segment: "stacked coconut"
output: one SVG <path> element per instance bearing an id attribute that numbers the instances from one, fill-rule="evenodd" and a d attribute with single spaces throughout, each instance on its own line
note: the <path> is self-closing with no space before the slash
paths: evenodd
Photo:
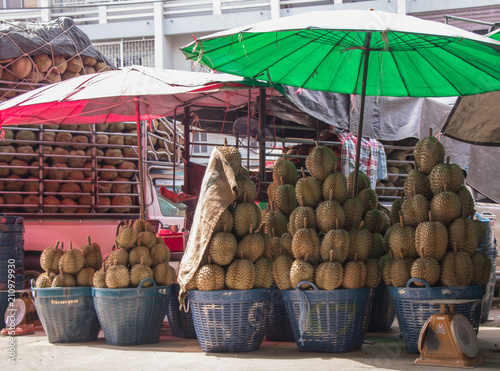
<path id="1" fill-rule="evenodd" d="M 71 241 L 69 244 L 69 250 L 64 250 L 63 244 L 59 245 L 59 241 L 53 246 L 49 246 L 42 252 L 40 260 L 40 265 L 45 272 L 39 275 L 36 281 L 36 288 L 61 287 L 88 287 L 93 286 L 94 275 L 102 267 L 102 255 L 100 247 L 97 243 L 91 241 L 90 235 L 88 238 L 88 244 L 83 246 L 79 249 L 73 249 Z"/>
<path id="2" fill-rule="evenodd" d="M 430 136 L 418 142 L 414 150 L 415 168 L 409 174 L 404 184 L 405 197 L 394 201 L 391 212 L 392 219 L 395 224 L 386 233 L 385 240 L 390 249 L 390 255 L 384 257 L 383 275 L 385 283 L 392 286 L 404 286 L 411 277 L 425 280 L 429 285 L 452 287 L 487 284 L 491 269 L 491 261 L 484 253 L 476 251 L 484 239 L 486 231 L 483 223 L 472 219 L 475 213 L 473 197 L 464 185 L 464 173 L 458 165 L 449 163 L 449 157 L 445 160 L 445 151 L 443 146 L 430 132 Z"/>
<path id="3" fill-rule="evenodd" d="M 16 58 L 0 61 L 0 78 L 4 83 L 0 85 L 0 101 L 5 101 L 15 96 L 36 88 L 41 84 L 50 84 L 82 75 L 112 70 L 105 62 L 96 60 L 95 58 L 78 55 L 68 56 L 41 54 L 36 55 L 26 55 Z"/>
<path id="4" fill-rule="evenodd" d="M 378 260 L 385 252 L 382 233 L 390 227 L 390 215 L 381 209 L 375 191 L 370 188 L 369 178 L 363 173 L 359 171 L 359 196 L 352 197 L 354 172 L 347 177 L 341 173 L 334 172 L 337 166 L 337 157 L 330 148 L 323 146 L 315 146 L 306 158 L 306 168 L 310 175 L 306 176 L 304 168 L 300 179 L 294 164 L 285 158 L 278 160 L 273 170 L 273 183 L 268 187 L 268 192 L 271 208 L 265 212 L 263 223 L 266 231 L 275 231 L 280 248 L 273 267 L 274 278 L 278 287 L 283 290 L 295 288 L 300 281 L 314 282 L 320 289 L 331 290 L 339 288 L 350 289 L 379 286 L 381 275 Z M 306 289 L 308 285 L 303 284 L 301 288 Z"/>

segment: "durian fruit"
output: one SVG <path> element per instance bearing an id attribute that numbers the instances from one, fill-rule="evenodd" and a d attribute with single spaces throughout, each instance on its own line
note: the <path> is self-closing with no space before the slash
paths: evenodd
<path id="1" fill-rule="evenodd" d="M 357 229 L 351 229 L 349 232 L 349 251 L 347 259 L 352 262 L 355 258 L 360 261 L 365 261 L 368 259 L 369 255 L 372 245 L 372 236 L 370 232 L 365 228 L 363 228 L 364 223 L 362 221 Z"/>
<path id="2" fill-rule="evenodd" d="M 128 269 L 123 265 L 117 265 L 117 261 L 115 259 L 112 265 L 109 266 L 106 272 L 106 280 L 105 280 L 107 288 L 127 288 L 130 283 L 130 274 Z"/>
<path id="3" fill-rule="evenodd" d="M 238 176 L 241 168 L 241 155 L 237 148 L 233 146 L 228 146 L 226 137 L 224 140 L 224 146 L 216 147 L 216 150 L 220 152 L 227 161 L 231 167 L 235 175 Z"/>
<path id="4" fill-rule="evenodd" d="M 428 221 L 429 216 L 430 204 L 428 199 L 424 195 L 420 194 L 416 194 L 412 196 L 405 199 L 402 205 L 401 211 L 406 224 L 411 227 L 417 227 L 421 223 Z"/>
<path id="5" fill-rule="evenodd" d="M 64 273 L 60 273 L 53 278 L 52 283 L 52 287 L 75 287 L 76 283 L 75 279 L 72 274 Z"/>
<path id="6" fill-rule="evenodd" d="M 347 198 L 342 207 L 343 207 L 345 218 L 344 229 L 349 230 L 358 227 L 360 223 L 363 219 L 363 204 L 359 198 Z"/>
<path id="7" fill-rule="evenodd" d="M 287 224 L 288 222 L 286 216 L 281 212 L 275 209 L 273 204 L 271 201 L 271 207 L 265 214 L 262 218 L 265 226 L 264 229 L 266 233 L 270 234 L 274 229 L 276 236 L 280 237 L 287 232 Z"/>
<path id="8" fill-rule="evenodd" d="M 379 258 L 385 254 L 387 252 L 385 248 L 384 241 L 384 237 L 379 233 L 372 233 L 372 246 L 370 250 L 369 257 L 370 258 Z"/>
<path id="9" fill-rule="evenodd" d="M 280 238 L 280 246 L 283 251 L 290 256 L 293 256 L 292 246 L 293 236 L 289 233 L 284 233 Z"/>
<path id="10" fill-rule="evenodd" d="M 461 210 L 460 199 L 456 194 L 452 192 L 444 191 L 434 196 L 431 201 L 430 206 L 431 216 L 433 220 L 443 223 L 446 226 L 450 225 L 451 223 L 461 215 Z"/>
<path id="11" fill-rule="evenodd" d="M 432 216 L 429 214 L 430 221 L 419 224 L 415 232 L 415 247 L 421 258 L 425 257 L 432 258 L 439 262 L 444 258 L 448 244 L 448 232 L 445 226 L 441 223 L 432 221 Z"/>
<path id="12" fill-rule="evenodd" d="M 400 259 L 394 259 L 390 265 L 390 281 L 392 286 L 397 287 L 402 287 L 406 286 L 407 282 L 411 277 L 411 271 L 413 260 L 405 257 L 403 253 L 399 252 Z"/>
<path id="13" fill-rule="evenodd" d="M 367 176 L 366 174 L 361 171 L 358 171 L 358 193 L 365 189 L 367 189 L 371 188 L 371 184 L 370 180 Z M 347 179 L 348 183 L 348 187 L 351 192 L 353 192 L 354 182 L 354 176 L 355 174 L 353 170 L 349 175 Z"/>
<path id="14" fill-rule="evenodd" d="M 89 267 L 86 267 L 81 270 L 77 273 L 76 280 L 77 286 L 82 287 L 92 287 L 93 285 L 93 278 L 96 272 L 93 268 Z"/>
<path id="15" fill-rule="evenodd" d="M 43 288 L 52 287 L 52 282 L 55 277 L 55 273 L 50 273 L 44 272 L 37 277 L 36 284 L 35 283 L 36 288 Z"/>
<path id="16" fill-rule="evenodd" d="M 70 246 L 70 250 L 66 251 L 61 257 L 59 261 L 59 271 L 70 274 L 77 274 L 80 270 L 84 268 L 85 264 L 85 259 L 82 252 L 78 249 L 72 249 L 72 243 L 70 240 L 69 244 Z"/>
<path id="17" fill-rule="evenodd" d="M 170 286 L 174 280 L 175 278 L 175 270 L 167 263 L 169 262 L 161 262 L 160 264 L 156 265 L 153 269 L 153 277 L 158 286 Z"/>
<path id="18" fill-rule="evenodd" d="M 233 215 L 230 209 L 226 208 L 221 215 L 218 220 L 213 230 L 213 234 L 224 231 L 224 227 L 229 232 L 233 229 L 234 223 Z"/>
<path id="19" fill-rule="evenodd" d="M 204 291 L 208 291 L 223 290 L 225 285 L 225 273 L 223 268 L 217 264 L 212 264 L 210 256 L 209 257 L 209 263 L 203 266 L 198 270 L 197 274 L 196 283 L 198 290 Z"/>
<path id="20" fill-rule="evenodd" d="M 100 288 L 107 288 L 106 281 L 106 275 L 105 266 L 103 266 L 100 270 L 95 272 L 92 283 L 93 287 Z"/>
<path id="21" fill-rule="evenodd" d="M 233 260 L 236 254 L 238 248 L 238 244 L 236 239 L 233 234 L 223 231 L 225 232 L 219 232 L 213 235 L 209 243 L 208 248 L 209 253 L 213 261 L 217 264 L 222 266 L 230 264 Z M 250 223 L 249 230 L 253 230 L 253 227 Z"/>
<path id="22" fill-rule="evenodd" d="M 237 245 L 237 250 L 236 255 L 254 262 L 264 253 L 265 249 L 265 242 L 262 236 L 258 233 L 253 233 L 253 229 L 251 226 L 250 229 L 249 234 L 244 237 Z"/>
<path id="23" fill-rule="evenodd" d="M 338 202 L 333 200 L 333 191 L 331 191 L 329 197 L 329 201 L 324 201 L 320 203 L 316 210 L 316 221 L 319 228 L 322 232 L 326 233 L 330 230 L 335 228 L 337 223 L 341 229 L 345 223 L 345 215 L 344 211 L 341 206 Z"/>
<path id="24" fill-rule="evenodd" d="M 276 259 L 281 253 L 281 238 L 276 236 L 275 235 L 273 230 L 270 235 L 265 233 L 261 235 L 264 241 L 264 254 L 262 254 L 272 260 Z"/>
<path id="25" fill-rule="evenodd" d="M 274 193 L 274 205 L 277 210 L 281 211 L 284 215 L 289 216 L 297 206 L 297 203 L 295 191 L 295 187 L 289 184 L 285 184 L 283 183 L 277 187 Z"/>
<path id="26" fill-rule="evenodd" d="M 241 258 L 242 259 L 235 259 L 229 266 L 227 270 L 225 279 L 225 283 L 228 289 L 241 290 L 248 290 L 253 288 L 255 281 L 255 269 L 254 265 L 250 260 Z"/>
<path id="27" fill-rule="evenodd" d="M 273 277 L 276 284 L 280 290 L 288 290 L 292 289 L 292 285 L 290 279 L 290 271 L 293 263 L 293 259 L 286 255 L 280 255 L 274 260 L 273 265 Z"/>
<path id="28" fill-rule="evenodd" d="M 321 242 L 320 253 L 323 261 L 333 261 L 341 263 L 341 264 L 345 262 L 349 253 L 350 240 L 349 233 L 343 229 L 339 229 L 337 223 L 337 229 L 333 229 L 327 232 Z"/>
<path id="29" fill-rule="evenodd" d="M 328 261 L 325 261 L 318 266 L 316 270 L 315 281 L 317 287 L 322 290 L 326 290 L 330 291 L 341 287 L 343 281 L 344 275 L 344 270 L 342 264 L 333 258 L 334 251 L 330 251 L 330 257 Z"/>
<path id="30" fill-rule="evenodd" d="M 257 189 L 255 184 L 247 177 L 243 176 L 239 176 L 238 178 L 237 176 L 238 195 L 235 201 L 239 203 L 244 202 L 244 197 L 246 193 L 247 200 L 251 201 L 255 200 L 257 193 Z"/>
<path id="31" fill-rule="evenodd" d="M 295 259 L 304 259 L 307 253 L 310 261 L 314 264 L 318 262 L 320 257 L 320 243 L 319 238 L 315 230 L 311 228 L 308 228 L 307 220 L 304 218 L 304 228 L 298 229 L 293 236 L 292 245 L 292 249 L 293 255 Z"/>
<path id="32" fill-rule="evenodd" d="M 329 199 L 331 190 L 333 192 L 333 199 L 342 205 L 347 198 L 347 179 L 344 174 L 340 173 L 333 173 L 329 174 L 323 183 L 322 188 L 322 195 L 324 200 Z"/>
<path id="33" fill-rule="evenodd" d="M 391 209 L 391 217 L 390 215 L 391 223 L 392 225 L 397 223 L 400 221 L 400 217 L 399 217 L 401 209 L 402 209 L 402 205 L 405 199 L 402 197 L 394 200 Z"/>
<path id="34" fill-rule="evenodd" d="M 152 247 L 150 251 L 150 255 L 152 260 L 152 266 L 154 267 L 164 262 L 168 263 L 170 260 L 170 250 L 166 244 L 165 244 L 163 239 L 161 238 L 159 243 L 157 243 Z"/>
<path id="35" fill-rule="evenodd" d="M 378 198 L 375 191 L 371 188 L 367 188 L 359 192 L 358 197 L 363 205 L 363 215 L 364 215 L 369 211 L 378 207 Z"/>
<path id="36" fill-rule="evenodd" d="M 153 272 L 149 266 L 145 265 L 144 256 L 142 256 L 139 264 L 134 264 L 130 270 L 130 285 L 133 287 L 138 287 L 141 281 L 146 278 L 153 278 Z M 149 287 L 153 286 L 152 282 L 145 282 L 142 287 Z"/>
<path id="37" fill-rule="evenodd" d="M 417 194 L 421 194 L 430 200 L 433 196 L 430 186 L 429 176 L 423 172 L 416 169 L 410 171 L 404 182 L 404 193 L 406 197 L 411 197 Z"/>
<path id="38" fill-rule="evenodd" d="M 89 235 L 88 238 L 88 244 L 81 247 L 80 251 L 81 250 L 86 261 L 88 266 L 96 271 L 100 269 L 102 265 L 102 255 L 100 247 L 96 242 L 92 243 Z"/>
<path id="39" fill-rule="evenodd" d="M 307 253 L 304 260 L 300 259 L 296 259 L 292 264 L 290 271 L 290 280 L 292 288 L 296 288 L 298 283 L 301 281 L 305 281 L 314 282 L 314 275 L 315 271 L 313 265 L 307 261 Z M 303 290 L 311 288 L 311 286 L 307 284 L 302 284 L 299 288 Z"/>
<path id="40" fill-rule="evenodd" d="M 393 257 L 392 251 L 391 250 L 388 254 L 384 255 L 384 259 L 380 259 L 379 264 L 382 270 L 382 279 L 387 286 L 394 286 L 392 282 L 392 264 L 393 264 L 395 260 Z"/>
<path id="41" fill-rule="evenodd" d="M 447 252 L 444 257 L 441 263 L 441 282 L 442 286 L 453 287 L 459 287 L 468 286 L 471 284 L 474 277 L 474 266 L 470 257 L 466 252 L 457 250 L 457 246 L 455 244 L 453 252 Z"/>
<path id="42" fill-rule="evenodd" d="M 465 186 L 461 186 L 456 193 L 457 193 L 458 196 L 460 200 L 460 204 L 462 208 L 464 215 L 463 217 L 467 218 L 471 218 L 474 216 L 475 212 L 475 205 L 474 200 L 469 190 Z M 481 239 L 480 242 L 482 241 Z"/>
<path id="43" fill-rule="evenodd" d="M 448 155 L 446 164 L 438 164 L 434 167 L 429 175 L 429 179 L 432 192 L 436 195 L 437 194 L 445 191 L 446 190 L 452 192 L 457 192 L 464 183 L 464 175 L 462 169 L 456 164 L 449 164 L 450 157 Z"/>
<path id="44" fill-rule="evenodd" d="M 128 252 L 124 249 L 120 248 L 116 248 L 118 249 L 112 251 L 108 257 L 106 261 L 108 266 L 112 265 L 116 259 L 117 265 L 121 265 L 125 266 L 127 265 L 129 260 L 129 256 Z"/>
<path id="45" fill-rule="evenodd" d="M 234 212 L 234 230 L 237 236 L 241 238 L 247 234 L 251 225 L 254 231 L 260 226 L 261 220 L 261 211 L 259 207 L 254 203 L 248 203 L 244 202 L 237 205 L 237 206 Z"/>
<path id="46" fill-rule="evenodd" d="M 478 241 L 480 244 L 483 243 L 486 237 L 487 231 L 486 225 L 480 220 L 476 219 L 474 219 L 474 222 L 476 226 L 476 232 Z"/>
<path id="47" fill-rule="evenodd" d="M 364 225 L 366 229 L 372 233 L 379 233 L 383 231 L 386 226 L 386 221 L 385 217 L 384 212 L 378 209 L 373 209 L 368 211 L 365 215 L 364 220 Z"/>
<path id="48" fill-rule="evenodd" d="M 115 241 L 118 247 L 128 250 L 134 247 L 136 243 L 137 239 L 137 234 L 133 228 L 133 222 L 131 219 L 128 224 L 122 226 L 118 235 L 116 236 Z"/>
<path id="49" fill-rule="evenodd" d="M 423 247 L 419 253 L 421 257 L 415 260 L 412 265 L 411 272 L 411 278 L 419 278 L 427 282 L 430 286 L 434 286 L 438 283 L 441 273 L 441 267 L 438 262 L 434 259 L 430 257 L 426 257 L 423 249 Z M 424 287 L 425 285 L 418 282 L 414 282 L 415 286 Z"/>
<path id="50" fill-rule="evenodd" d="M 365 287 L 368 288 L 376 288 L 380 283 L 382 278 L 382 274 L 378 261 L 378 259 L 373 258 L 369 258 L 365 263 L 366 273 L 366 278 Z"/>
<path id="51" fill-rule="evenodd" d="M 152 265 L 152 259 L 148 248 L 144 246 L 137 246 L 130 251 L 128 259 L 128 262 L 131 267 L 140 264 L 142 260 L 143 261 L 145 265 L 150 266 Z"/>
<path id="52" fill-rule="evenodd" d="M 40 259 L 40 264 L 42 268 L 48 273 L 52 272 L 58 274 L 59 272 L 59 261 L 64 252 L 59 248 L 59 241 L 57 241 L 55 246 L 50 246 L 43 250 Z"/>
<path id="53" fill-rule="evenodd" d="M 366 283 L 367 272 L 364 262 L 357 260 L 357 254 L 352 261 L 347 262 L 344 266 L 344 277 L 342 287 L 346 289 L 354 289 L 363 288 Z"/>
<path id="54" fill-rule="evenodd" d="M 399 169 L 397 166 L 388 166 L 387 169 L 388 176 L 387 179 L 390 183 L 394 183 L 398 179 Z"/>
<path id="55" fill-rule="evenodd" d="M 414 155 L 415 161 L 419 169 L 428 175 L 436 165 L 444 162 L 445 152 L 444 146 L 440 143 L 438 139 L 432 136 L 432 129 L 429 129 L 429 136 L 419 141 L 416 145 L 414 151 Z"/>
<path id="56" fill-rule="evenodd" d="M 281 184 L 281 180 L 276 181 L 278 182 L 273 182 L 270 184 L 269 185 L 267 189 L 268 201 L 271 202 L 274 200 L 276 188 Z"/>
<path id="57" fill-rule="evenodd" d="M 274 281 L 273 272 L 273 262 L 265 257 L 260 257 L 255 263 L 255 277 L 254 288 L 269 288 L 273 285 Z"/>
<path id="58" fill-rule="evenodd" d="M 137 234 L 138 234 L 145 231 L 145 220 L 143 219 L 138 219 L 133 222 L 133 226 L 132 227 L 136 233 Z"/>
<path id="59" fill-rule="evenodd" d="M 144 246 L 150 249 L 156 244 L 156 235 L 153 233 L 148 231 L 144 231 L 137 234 L 137 239 L 136 241 L 138 246 Z"/>
<path id="60" fill-rule="evenodd" d="M 310 152 L 307 157 L 305 163 L 306 168 L 311 175 L 318 181 L 322 182 L 326 179 L 328 175 L 334 172 L 337 167 L 337 157 L 335 153 L 329 148 L 325 146 L 320 146 L 317 144 Z"/>
<path id="61" fill-rule="evenodd" d="M 301 168 L 303 178 L 298 180 L 295 186 L 296 198 L 301 206 L 307 206 L 312 208 L 316 208 L 321 201 L 322 195 L 321 183 L 313 177 L 306 177 L 305 173 L 304 168 Z"/>
<path id="62" fill-rule="evenodd" d="M 155 232 L 152 226 L 149 222 L 145 220 L 144 223 L 144 231 L 147 232 L 154 234 L 155 234 Z"/>
<path id="63" fill-rule="evenodd" d="M 304 206 L 302 202 L 300 207 L 295 208 L 291 214 L 289 220 L 289 224 L 290 232 L 293 236 L 297 230 L 303 228 L 305 218 L 307 221 L 308 228 L 316 229 L 317 227 L 316 214 L 314 210 L 308 206 Z"/>
<path id="64" fill-rule="evenodd" d="M 299 175 L 296 167 L 294 163 L 286 159 L 286 154 L 284 153 L 282 158 L 277 160 L 274 166 L 273 171 L 273 180 L 275 183 L 295 185 L 299 179 Z"/>
<path id="65" fill-rule="evenodd" d="M 418 256 L 417 252 L 415 248 L 415 228 L 405 225 L 403 219 L 402 214 L 400 217 L 400 226 L 397 225 L 392 228 L 389 240 L 389 245 L 395 257 L 400 256 L 402 252 L 406 257 L 411 258 L 415 258 Z"/>
<path id="66" fill-rule="evenodd" d="M 476 226 L 473 220 L 468 218 L 457 218 L 452 222 L 448 228 L 449 232 L 449 243 L 450 247 L 456 244 L 458 251 L 465 251 L 470 257 L 474 254 L 479 246 L 479 243 L 477 239 L 477 235 Z"/>
<path id="67" fill-rule="evenodd" d="M 486 285 L 490 279 L 491 271 L 492 266 L 490 258 L 488 258 L 485 254 L 488 246 L 485 246 L 481 254 L 478 250 L 473 254 L 471 258 L 473 266 L 473 277 L 471 285 Z"/>

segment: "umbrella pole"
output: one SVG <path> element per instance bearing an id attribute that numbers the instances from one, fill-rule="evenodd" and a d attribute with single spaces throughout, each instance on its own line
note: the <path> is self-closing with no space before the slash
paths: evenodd
<path id="1" fill-rule="evenodd" d="M 360 112 L 358 126 L 357 140 L 356 151 L 353 188 L 354 197 L 357 197 L 358 193 L 358 179 L 360 163 L 360 157 L 362 138 L 364 115 L 364 111 L 366 91 L 368 64 L 370 52 L 369 48 L 371 39 L 371 33 L 367 33 L 364 45 L 364 61 L 362 79 L 362 88 L 361 93 Z"/>
<path id="2" fill-rule="evenodd" d="M 136 98 L 135 102 L 136 108 L 136 123 L 138 143 L 138 153 L 139 159 L 138 163 L 139 171 L 139 181 L 140 203 L 140 219 L 145 219 L 145 211 L 144 213 L 145 206 L 144 193 L 143 170 L 143 164 L 142 141 L 142 133 L 140 121 L 140 111 L 139 102 Z"/>

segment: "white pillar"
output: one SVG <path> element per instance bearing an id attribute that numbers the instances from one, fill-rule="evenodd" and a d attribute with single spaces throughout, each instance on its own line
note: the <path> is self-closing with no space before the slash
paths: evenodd
<path id="1" fill-rule="evenodd" d="M 341 4 L 343 3 L 343 0 L 334 0 L 334 5 Z"/>
<path id="2" fill-rule="evenodd" d="M 271 5 L 270 3 L 271 9 L 271 19 L 279 19 L 280 17 L 280 0 L 271 0 Z"/>
<path id="3" fill-rule="evenodd" d="M 164 30 L 163 15 L 163 2 L 154 2 L 154 38 L 155 60 L 155 68 L 164 68 L 165 61 L 164 57 L 166 52 L 166 43 Z"/>
<path id="4" fill-rule="evenodd" d="M 49 9 L 49 6 L 51 6 L 51 1 L 49 0 L 39 0 L 39 4 L 42 9 L 41 10 L 41 21 L 43 22 L 47 22 L 51 21 L 51 9 Z"/>
<path id="5" fill-rule="evenodd" d="M 407 13 L 407 7 L 406 0 L 397 0 L 397 10 L 398 14 L 406 15 Z"/>
<path id="6" fill-rule="evenodd" d="M 213 0 L 213 15 L 218 15 L 222 14 L 222 5 L 221 0 Z"/>
<path id="7" fill-rule="evenodd" d="M 107 6 L 99 6 L 98 8 L 99 24 L 104 24 L 108 23 L 107 20 Z"/>

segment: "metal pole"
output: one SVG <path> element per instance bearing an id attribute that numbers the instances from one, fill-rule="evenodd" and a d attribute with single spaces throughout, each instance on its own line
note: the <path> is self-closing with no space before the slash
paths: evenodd
<path id="1" fill-rule="evenodd" d="M 247 169 L 250 169 L 249 163 L 250 155 L 250 121 L 251 115 L 250 115 L 251 95 L 251 89 L 249 89 L 248 92 L 248 103 L 247 122 Z"/>
<path id="2" fill-rule="evenodd" d="M 175 185 L 176 173 L 177 149 L 176 129 L 176 113 L 177 109 L 174 110 L 173 125 L 173 174 L 173 192 L 176 192 Z"/>
<path id="3" fill-rule="evenodd" d="M 145 209 L 144 188 L 144 184 L 143 180 L 144 176 L 143 171 L 143 163 L 142 140 L 143 140 L 141 127 L 140 116 L 140 111 L 139 100 L 135 97 L 136 113 L 136 124 L 138 143 L 138 154 L 139 180 L 140 202 L 140 219 L 145 219 Z"/>
<path id="4" fill-rule="evenodd" d="M 265 160 L 266 155 L 265 150 L 266 149 L 265 144 L 265 136 L 266 114 L 266 89 L 260 89 L 259 104 L 259 173 L 261 182 L 266 180 L 265 166 L 266 158 Z"/>
<path id="5" fill-rule="evenodd" d="M 358 175 L 360 164 L 360 156 L 363 128 L 364 112 L 366 89 L 367 76 L 368 68 L 368 64 L 370 52 L 369 48 L 371 39 L 371 33 L 367 33 L 364 46 L 364 62 L 362 80 L 362 86 L 360 108 L 360 112 L 358 126 L 357 141 L 356 152 L 353 189 L 354 197 L 358 196 Z"/>
<path id="6" fill-rule="evenodd" d="M 184 119 L 183 117 L 184 125 L 184 147 L 183 158 L 185 162 L 184 167 L 184 192 L 188 194 L 189 189 L 187 188 L 189 179 L 188 168 L 187 164 L 190 159 L 190 127 L 189 129 L 190 123 L 190 106 L 186 106 L 184 109 Z"/>

